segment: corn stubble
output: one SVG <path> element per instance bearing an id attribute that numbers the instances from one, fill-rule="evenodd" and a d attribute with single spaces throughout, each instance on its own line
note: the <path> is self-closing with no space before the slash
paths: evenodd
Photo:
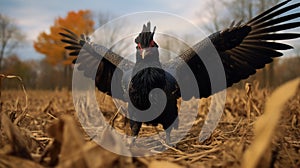
<path id="1" fill-rule="evenodd" d="M 66 90 L 58 91 L 37 91 L 25 90 L 21 78 L 2 75 L 1 80 L 10 80 L 10 78 L 17 78 L 20 83 L 21 89 L 11 90 L 1 90 L 0 133 L 0 167 L 39 167 L 85 167 L 89 168 L 98 167 L 177 167 L 250 167 L 300 167 L 300 91 L 299 87 L 300 79 L 294 80 L 272 91 L 268 89 L 259 89 L 259 83 L 246 84 L 244 91 L 232 88 L 228 89 L 226 104 L 222 118 L 217 128 L 206 142 L 199 143 L 198 137 L 208 112 L 211 98 L 201 99 L 198 104 L 190 104 L 179 107 L 189 109 L 188 111 L 198 111 L 198 115 L 194 123 L 186 123 L 193 125 L 187 136 L 174 147 L 154 156 L 133 158 L 116 155 L 104 149 L 92 141 L 93 137 L 87 136 L 80 125 L 73 105 L 71 92 Z M 126 121 L 119 111 L 124 109 L 116 108 L 110 98 L 101 93 L 97 93 L 98 101 L 102 102 L 100 108 L 109 123 L 118 131 L 122 133 L 128 133 Z M 124 150 L 117 144 L 118 140 L 104 128 L 95 136 L 100 136 L 101 140 L 109 142 L 118 150 Z M 151 126 L 142 125 L 141 136 L 155 135 L 158 131 L 164 131 L 161 127 L 155 128 Z M 186 118 L 180 118 L 180 122 L 186 122 Z M 155 144 L 147 142 L 147 144 L 152 145 L 155 150 Z M 181 134 L 176 129 L 173 134 Z M 94 123 L 86 123 L 92 127 Z"/>

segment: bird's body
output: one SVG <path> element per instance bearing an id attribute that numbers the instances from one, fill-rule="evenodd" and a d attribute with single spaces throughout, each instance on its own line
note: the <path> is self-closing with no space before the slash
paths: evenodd
<path id="1" fill-rule="evenodd" d="M 129 103 L 128 107 L 129 117 L 134 120 L 130 120 L 130 124 L 132 131 L 132 136 L 137 136 L 141 126 L 142 122 L 134 121 L 144 117 L 140 115 L 146 116 L 144 111 L 150 108 L 151 106 L 154 107 L 151 111 L 145 111 L 147 112 L 151 112 L 150 116 L 159 116 L 153 120 L 147 121 L 144 123 L 156 126 L 161 123 L 163 127 L 166 130 L 167 142 L 171 141 L 170 140 L 170 133 L 172 128 L 177 129 L 178 127 L 178 118 L 177 120 L 178 115 L 177 102 L 178 96 L 169 89 L 167 84 L 168 82 L 166 77 L 167 73 L 163 69 L 151 67 L 144 69 L 139 72 L 132 78 L 131 85 L 129 89 L 129 95 L 132 103 Z M 159 102 L 154 101 L 161 99 L 154 93 L 149 93 L 154 89 L 159 89 L 163 90 L 166 95 L 167 99 L 166 105 L 164 109 L 160 115 L 160 108 L 154 109 L 159 106 Z M 153 99 L 151 103 L 149 99 Z"/>
<path id="2" fill-rule="evenodd" d="M 136 59 L 137 61 L 133 68 L 131 76 L 131 80 L 129 84 L 128 93 L 130 100 L 128 105 L 128 109 L 130 121 L 130 125 L 132 132 L 132 136 L 137 136 L 141 127 L 143 118 L 148 117 L 155 116 L 153 120 L 146 121 L 143 123 L 155 126 L 161 124 L 166 131 L 166 135 L 167 143 L 171 142 L 170 141 L 170 133 L 173 128 L 178 129 L 178 123 L 177 116 L 178 118 L 177 101 L 178 95 L 175 95 L 167 84 L 172 76 L 162 69 L 162 66 L 159 60 L 158 46 L 153 45 L 143 50 L 139 47 L 136 53 Z M 159 89 L 163 91 L 166 95 L 167 101 L 165 107 L 162 112 L 159 107 L 161 102 L 159 102 L 160 99 L 159 94 L 152 92 L 155 89 Z M 152 41 L 154 37 L 146 37 L 151 36 L 150 29 L 150 23 L 147 26 L 140 35 L 143 39 L 148 38 L 150 39 L 145 43 Z M 147 46 L 147 44 L 142 44 L 145 42 L 140 42 L 137 37 L 136 41 L 139 45 L 143 45 Z M 142 58 L 140 54 L 144 54 Z M 171 80 L 175 81 L 175 79 L 171 79 Z M 151 111 L 149 109 L 152 107 Z"/>
<path id="3" fill-rule="evenodd" d="M 155 28 L 152 33 L 150 29 L 150 23 L 144 25 L 142 31 L 135 40 L 136 46 L 136 63 L 127 60 L 111 51 L 91 42 L 84 37 L 80 38 L 69 30 L 65 29 L 66 33 L 59 33 L 64 37 L 63 42 L 71 44 L 65 48 L 73 51 L 70 55 L 77 56 L 79 51 L 83 52 L 82 57 L 77 59 L 78 70 L 84 71 L 84 74 L 89 77 L 94 77 L 89 73 L 92 66 L 98 66 L 95 80 L 95 84 L 99 90 L 106 93 L 111 96 L 128 102 L 128 108 L 132 135 L 137 136 L 142 123 L 155 125 L 162 124 L 166 132 L 166 139 L 169 143 L 171 130 L 178 127 L 178 116 L 177 99 L 181 97 L 184 100 L 188 100 L 193 97 L 198 98 L 207 97 L 228 87 L 256 73 L 256 70 L 262 68 L 276 57 L 282 56 L 282 53 L 276 50 L 287 50 L 293 48 L 292 46 L 275 41 L 299 38 L 300 34 L 296 33 L 282 33 L 281 31 L 300 27 L 300 22 L 288 22 L 300 17 L 300 13 L 287 13 L 300 6 L 300 3 L 284 6 L 291 1 L 287 0 L 273 7 L 252 19 L 244 24 L 239 23 L 231 26 L 227 29 L 215 33 L 191 47 L 178 56 L 167 63 L 163 64 L 159 63 L 159 57 L 158 46 L 153 39 Z M 213 90 L 208 70 L 205 64 L 204 60 L 208 60 L 213 63 L 219 60 L 224 68 L 226 81 L 224 86 L 220 86 Z M 190 90 L 183 95 L 176 80 L 183 81 L 191 81 L 195 79 L 199 90 Z M 204 50 L 208 48 L 211 43 L 213 45 L 218 54 L 218 58 L 213 58 L 206 52 L 207 55 L 198 55 Z M 161 110 L 160 107 L 161 94 L 152 91 L 156 89 L 163 91 L 166 97 L 165 107 Z M 193 75 L 187 75 L 183 69 L 186 64 Z M 146 121 L 142 119 L 148 116 L 157 116 L 157 117 Z M 131 79 L 126 82 L 122 80 L 131 75 Z M 173 69 L 174 73 L 167 72 L 163 69 Z M 189 88 L 189 82 L 183 82 L 184 86 Z M 115 91 L 120 94 L 114 95 L 112 89 L 113 84 Z M 119 67 L 122 61 L 126 68 Z M 93 65 L 99 60 L 101 60 L 99 65 Z M 151 108 L 151 115 L 146 113 Z M 114 81 L 113 74 L 117 77 Z M 281 14 L 287 14 L 282 17 Z M 127 93 L 129 97 L 125 96 Z"/>

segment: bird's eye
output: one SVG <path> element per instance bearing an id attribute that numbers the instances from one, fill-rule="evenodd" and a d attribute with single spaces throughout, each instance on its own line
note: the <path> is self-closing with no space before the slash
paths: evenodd
<path id="1" fill-rule="evenodd" d="M 150 47 L 154 47 L 155 45 L 154 41 L 152 40 L 150 43 Z"/>

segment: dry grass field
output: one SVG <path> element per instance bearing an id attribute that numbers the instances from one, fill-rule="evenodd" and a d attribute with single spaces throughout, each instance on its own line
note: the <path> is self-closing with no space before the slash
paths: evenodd
<path id="1" fill-rule="evenodd" d="M 0 138 L 0 167 L 81 167 L 127 167 L 131 168 L 140 167 L 192 167 L 296 167 L 300 167 L 300 88 L 294 82 L 276 93 L 272 90 L 258 88 L 256 84 L 252 85 L 251 89 L 239 90 L 233 88 L 227 89 L 227 98 L 224 113 L 218 126 L 210 138 L 203 143 L 199 143 L 198 138 L 207 113 L 210 102 L 210 98 L 198 100 L 198 104 L 191 104 L 182 108 L 199 111 L 196 120 L 192 123 L 186 123 L 193 125 L 187 136 L 171 148 L 162 153 L 146 157 L 130 157 L 120 156 L 104 149 L 92 141 L 84 132 L 78 120 L 74 107 L 71 92 L 66 90 L 58 91 L 35 91 L 27 90 L 25 94 L 22 89 L 12 91 L 2 90 L 1 95 L 0 123 L 1 127 Z M 101 109 L 108 122 L 114 116 L 117 110 L 112 101 L 107 95 L 104 100 L 103 94 L 98 94 L 100 105 Z M 103 141 L 110 141 L 112 146 L 118 149 L 118 144 L 110 134 L 103 131 L 98 134 Z M 119 114 L 113 122 L 116 129 L 125 133 L 124 118 Z M 143 125 L 140 136 L 145 136 L 157 133 L 154 127 Z M 185 122 L 186 118 L 180 118 L 180 122 Z M 143 151 L 138 151 L 133 148 L 131 153 Z M 171 133 L 176 133 L 176 130 Z"/>

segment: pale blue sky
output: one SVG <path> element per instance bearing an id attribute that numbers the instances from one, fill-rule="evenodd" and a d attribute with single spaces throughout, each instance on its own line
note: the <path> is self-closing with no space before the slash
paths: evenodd
<path id="1" fill-rule="evenodd" d="M 47 31 L 57 17 L 65 17 L 68 11 L 74 10 L 75 11 L 82 9 L 88 9 L 94 12 L 96 16 L 99 12 L 105 13 L 109 13 L 116 17 L 137 12 L 150 11 L 155 11 L 171 13 L 182 17 L 194 24 L 200 26 L 209 21 L 207 16 L 209 15 L 206 5 L 211 0 L 180 0 L 176 1 L 172 0 L 157 0 L 145 1 L 139 0 L 121 1 L 113 0 L 107 1 L 101 0 L 86 0 L 82 1 L 76 0 L 51 0 L 47 1 L 37 0 L 0 0 L 0 9 L 1 13 L 12 18 L 25 34 L 28 43 L 17 51 L 18 55 L 23 59 L 42 59 L 44 56 L 35 52 L 33 48 L 33 41 L 37 38 L 38 34 L 44 31 Z M 293 4 L 300 1 L 300 0 L 294 0 Z"/>

